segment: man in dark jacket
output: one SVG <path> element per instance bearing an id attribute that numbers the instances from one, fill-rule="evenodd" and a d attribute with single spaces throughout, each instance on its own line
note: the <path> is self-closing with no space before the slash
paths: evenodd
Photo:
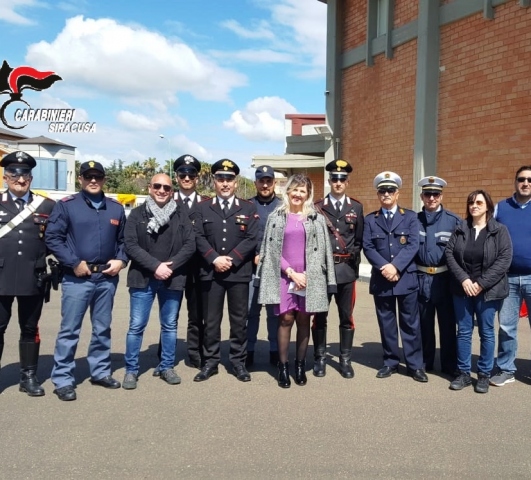
<path id="1" fill-rule="evenodd" d="M 351 365 L 351 356 L 355 327 L 354 319 L 352 315 L 356 298 L 356 288 L 355 283 L 359 274 L 359 267 L 363 236 L 363 207 L 361 203 L 345 194 L 349 181 L 349 175 L 352 171 L 352 166 L 344 160 L 333 160 L 327 164 L 325 168 L 330 173 L 328 181 L 331 188 L 330 194 L 315 204 L 328 220 L 328 233 L 332 247 L 337 285 L 337 293 L 329 295 L 329 302 L 334 295 L 338 309 L 339 317 L 340 359 L 340 372 L 343 377 L 349 379 L 354 377 L 354 370 Z M 312 334 L 314 346 L 314 375 L 318 377 L 325 377 L 326 359 L 326 340 L 328 312 L 322 312 L 315 315 L 312 327 Z"/>
<path id="2" fill-rule="evenodd" d="M 19 342 L 20 364 L 20 391 L 25 392 L 30 396 L 41 396 L 45 394 L 36 376 L 40 344 L 38 325 L 45 297 L 46 257 L 47 251 L 44 241 L 44 235 L 50 214 L 55 204 L 53 200 L 47 199 L 30 191 L 32 176 L 31 171 L 36 165 L 35 159 L 24 152 L 18 151 L 7 155 L 0 161 L 0 165 L 5 169 L 3 178 L 7 186 L 7 190 L 1 194 L 0 213 L 0 360 L 4 346 L 4 335 L 11 317 L 12 305 L 16 297 L 18 306 L 18 319 L 21 333 Z"/>
<path id="3" fill-rule="evenodd" d="M 377 378 L 386 378 L 397 372 L 400 361 L 396 310 L 398 305 L 398 320 L 404 355 L 409 375 L 416 381 L 427 382 L 428 378 L 423 367 L 421 332 L 418 310 L 418 281 L 414 260 L 419 248 L 419 225 L 416 213 L 398 206 L 399 189 L 403 182 L 396 173 L 386 171 L 376 176 L 373 182 L 382 208 L 365 216 L 363 239 L 363 248 L 368 261 L 372 266 L 369 290 L 373 296 L 379 325 L 383 349 L 384 365 L 377 373 Z"/>
<path id="4" fill-rule="evenodd" d="M 139 366 L 139 355 L 144 332 L 148 322 L 155 297 L 158 298 L 161 329 L 161 354 L 160 365 L 156 368 L 160 373 L 160 378 L 172 385 L 179 384 L 181 380 L 174 369 L 176 342 L 177 319 L 187 275 L 186 264 L 195 251 L 195 237 L 188 217 L 172 199 L 172 182 L 167 174 L 156 174 L 149 183 L 149 196 L 144 204 L 132 210 L 125 227 L 125 244 L 126 252 L 131 261 L 127 279 L 130 295 L 130 323 L 126 338 L 125 368 L 124 389 L 135 389 L 137 385 Z"/>

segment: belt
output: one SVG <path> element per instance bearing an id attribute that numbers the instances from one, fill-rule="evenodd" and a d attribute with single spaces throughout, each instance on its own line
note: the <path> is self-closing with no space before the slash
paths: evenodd
<path id="1" fill-rule="evenodd" d="M 87 263 L 87 267 L 89 268 L 92 273 L 100 273 L 103 271 L 108 269 L 110 265 L 108 264 L 99 264 Z"/>
<path id="2" fill-rule="evenodd" d="M 438 274 L 441 273 L 448 271 L 448 267 L 445 265 L 441 266 L 437 266 L 431 267 L 420 265 L 417 264 L 417 269 L 422 272 L 432 275 Z"/>
<path id="3" fill-rule="evenodd" d="M 349 254 L 333 254 L 334 265 L 335 264 L 346 263 L 350 261 L 351 257 L 351 255 Z"/>

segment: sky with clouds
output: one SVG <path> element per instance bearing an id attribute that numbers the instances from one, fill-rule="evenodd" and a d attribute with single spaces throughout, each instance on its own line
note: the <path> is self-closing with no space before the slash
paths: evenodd
<path id="1" fill-rule="evenodd" d="M 46 122 L 33 122 L 17 132 L 27 136 L 44 135 L 77 147 L 78 160 L 96 159 L 106 164 L 120 158 L 127 164 L 154 156 L 161 163 L 168 158 L 190 153 L 210 163 L 227 156 L 237 162 L 249 177 L 252 155 L 282 154 L 284 150 L 284 115 L 290 113 L 324 113 L 326 18 L 326 5 L 317 0 L 94 0 L 0 0 L 0 41 L 3 58 L 13 68 L 25 65 L 41 71 L 53 71 L 63 78 L 44 91 L 23 90 L 23 99 L 34 108 L 76 108 L 75 121 L 96 122 L 96 133 L 50 133 Z M 6 110 L 6 118 L 13 118 L 14 104 Z M 0 96 L 1 104 L 10 98 L 5 94 Z"/>

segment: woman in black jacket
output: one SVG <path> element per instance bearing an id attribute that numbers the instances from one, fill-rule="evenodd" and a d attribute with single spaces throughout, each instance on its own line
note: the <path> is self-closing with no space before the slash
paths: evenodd
<path id="1" fill-rule="evenodd" d="M 501 306 L 501 302 L 508 294 L 507 271 L 512 261 L 512 245 L 509 234 L 505 226 L 499 223 L 493 218 L 494 204 L 489 194 L 483 190 L 477 190 L 469 194 L 467 201 L 467 217 L 452 235 L 445 250 L 447 264 L 452 276 L 452 293 L 458 330 L 457 337 L 457 366 L 460 374 L 451 382 L 450 389 L 459 391 L 472 383 L 470 375 L 471 367 L 471 348 L 475 314 L 480 338 L 480 354 L 477 364 L 478 380 L 474 390 L 479 393 L 488 393 L 490 373 L 493 369 L 495 345 L 494 322 L 496 313 Z"/>

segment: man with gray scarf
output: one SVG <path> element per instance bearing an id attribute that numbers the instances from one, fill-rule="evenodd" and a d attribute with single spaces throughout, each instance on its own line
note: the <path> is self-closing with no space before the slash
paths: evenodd
<path id="1" fill-rule="evenodd" d="M 130 323 L 126 338 L 125 369 L 125 377 L 122 385 L 124 389 L 131 390 L 137 387 L 140 348 L 155 297 L 158 298 L 161 329 L 161 357 L 159 366 L 160 378 L 172 386 L 178 384 L 182 381 L 174 370 L 177 324 L 178 313 L 186 281 L 187 263 L 195 251 L 195 237 L 189 217 L 173 199 L 172 180 L 165 174 L 156 174 L 149 183 L 149 196 L 144 204 L 132 210 L 126 223 L 124 236 L 126 251 L 131 261 L 127 279 L 130 295 Z"/>

